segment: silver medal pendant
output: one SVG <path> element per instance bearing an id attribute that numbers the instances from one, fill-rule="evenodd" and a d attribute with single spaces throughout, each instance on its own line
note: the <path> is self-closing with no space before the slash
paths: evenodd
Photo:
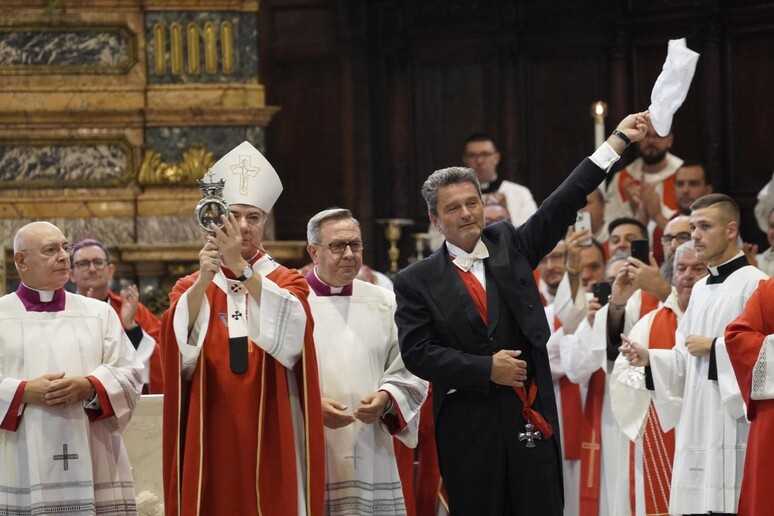
<path id="1" fill-rule="evenodd" d="M 219 227 L 223 226 L 222 217 L 229 215 L 229 209 L 222 196 L 222 193 L 225 186 L 225 180 L 213 181 L 206 181 L 203 179 L 198 181 L 199 186 L 203 194 L 203 198 L 199 201 L 194 209 L 195 218 L 199 226 L 204 230 L 210 232 L 212 231 L 212 226 Z"/>

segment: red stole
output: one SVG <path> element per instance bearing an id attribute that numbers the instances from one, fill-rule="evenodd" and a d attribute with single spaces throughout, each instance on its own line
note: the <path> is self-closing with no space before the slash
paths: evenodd
<path id="1" fill-rule="evenodd" d="M 675 441 L 674 430 L 663 432 L 655 408 L 651 402 L 648 412 L 643 439 L 643 451 L 646 515 L 668 514 L 668 509 L 672 470 L 675 448 Z M 672 349 L 675 344 L 675 333 L 677 326 L 677 317 L 669 308 L 663 308 L 656 313 L 651 325 L 649 337 L 649 349 Z"/>
<path id="2" fill-rule="evenodd" d="M 213 514 L 229 514 L 273 516 L 292 516 L 296 514 L 298 476 L 287 372 L 282 365 L 254 344 L 249 346 L 247 373 L 240 375 L 232 374 L 228 361 L 228 329 L 221 316 L 226 312 L 226 295 L 213 283 L 208 286 L 206 294 L 211 310 L 207 335 L 191 381 L 183 381 L 181 375 L 181 359 L 172 326 L 174 310 L 188 308 L 178 305 L 180 297 L 196 280 L 198 273 L 178 281 L 170 296 L 171 306 L 162 319 L 162 346 L 166 384 L 164 415 L 163 464 L 166 514 L 170 516 L 193 516 Z M 295 368 L 305 424 L 306 498 L 307 515 L 320 516 L 324 513 L 324 442 L 319 384 L 313 339 L 313 321 L 306 298 L 309 287 L 299 274 L 280 266 L 266 277 L 294 294 L 303 304 L 307 319 L 302 356 Z"/>
<path id="3" fill-rule="evenodd" d="M 581 457 L 581 430 L 583 422 L 583 414 L 580 385 L 571 382 L 565 375 L 559 381 L 559 392 L 561 400 L 561 424 L 564 440 L 564 460 L 579 460 Z M 554 317 L 554 330 L 556 331 L 561 328 L 561 322 L 558 317 Z"/>
<path id="4" fill-rule="evenodd" d="M 429 387 L 427 399 L 422 406 L 420 414 L 417 453 L 417 459 L 418 465 L 416 473 L 416 514 L 420 516 L 436 514 L 438 502 L 443 503 L 442 481 L 439 468 L 436 445 L 433 408 L 432 383 Z"/>
<path id="5" fill-rule="evenodd" d="M 600 368 L 592 376 L 589 382 L 584 412 L 583 441 L 581 445 L 581 487 L 580 516 L 597 516 L 599 512 L 599 493 L 601 481 L 601 419 L 603 403 L 605 392 L 605 381 L 606 373 Z M 660 302 L 658 298 L 642 290 L 641 295 L 640 318 L 657 308 Z M 634 513 L 634 445 L 630 442 L 629 453 L 629 470 L 630 498 L 632 514 Z"/>
<path id="6" fill-rule="evenodd" d="M 156 341 L 156 345 L 151 357 L 149 365 L 150 369 L 149 384 L 146 388 L 148 394 L 162 394 L 164 390 L 162 358 L 160 333 L 161 329 L 161 322 L 148 308 L 141 304 L 138 304 L 135 321 L 141 328 L 146 333 Z M 120 318 L 120 313 L 123 301 L 119 295 L 112 291 L 108 291 L 108 300 Z"/>
<path id="7" fill-rule="evenodd" d="M 605 389 L 606 374 L 600 367 L 590 378 L 587 391 L 582 429 L 583 438 L 581 446 L 580 512 L 580 516 L 597 516 L 599 512 L 599 501 L 601 469 L 601 418 Z"/>
<path id="8" fill-rule="evenodd" d="M 646 315 L 659 307 L 660 301 L 658 298 L 644 291 L 641 291 L 640 319 Z"/>
<path id="9" fill-rule="evenodd" d="M 522 403 L 522 415 L 525 421 L 532 424 L 535 428 L 541 432 L 543 438 L 547 439 L 553 435 L 553 430 L 549 423 L 536 410 L 532 409 L 532 405 L 537 395 L 537 383 L 531 382 L 528 389 L 521 387 L 515 387 L 513 388 Z M 464 284 L 481 318 L 486 325 L 488 322 L 488 315 L 486 293 L 481 285 L 472 272 L 465 272 L 455 266 L 454 267 Z"/>

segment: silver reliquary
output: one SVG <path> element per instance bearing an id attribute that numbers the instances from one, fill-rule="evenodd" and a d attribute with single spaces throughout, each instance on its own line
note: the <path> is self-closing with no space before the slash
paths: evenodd
<path id="1" fill-rule="evenodd" d="M 225 178 L 218 181 L 207 181 L 203 178 L 197 182 L 203 194 L 203 198 L 199 201 L 194 209 L 195 218 L 200 227 L 206 231 L 210 232 L 213 230 L 212 226 L 219 227 L 223 226 L 222 216 L 228 217 L 229 213 L 229 209 L 222 196 L 223 190 L 225 186 Z"/>

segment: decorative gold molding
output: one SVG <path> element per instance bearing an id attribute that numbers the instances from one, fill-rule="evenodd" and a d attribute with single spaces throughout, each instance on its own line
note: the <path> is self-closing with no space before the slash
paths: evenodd
<path id="1" fill-rule="evenodd" d="M 198 25 L 195 23 L 189 23 L 186 30 L 187 34 L 187 73 L 190 75 L 198 75 L 200 72 L 200 33 Z"/>
<path id="2" fill-rule="evenodd" d="M 224 21 L 221 25 L 221 49 L 222 69 L 224 74 L 231 74 L 234 70 L 234 37 L 233 24 L 229 21 Z"/>
<path id="3" fill-rule="evenodd" d="M 260 0 L 143 0 L 143 8 L 147 11 L 185 11 L 189 10 L 204 11 L 230 11 L 253 12 L 258 13 L 260 9 Z"/>
<path id="4" fill-rule="evenodd" d="M 0 197 L 0 219 L 32 219 L 134 217 L 136 191 L 128 189 L 81 189 L 25 191 L 20 190 L 12 191 L 4 191 Z"/>
<path id="5" fill-rule="evenodd" d="M 211 107 L 198 109 L 193 107 L 184 109 L 147 109 L 146 114 L 146 127 L 155 127 L 185 126 L 189 127 L 224 126 L 241 126 L 252 125 L 262 127 L 268 126 L 274 115 L 280 111 L 280 107 L 272 106 L 267 106 L 262 108 L 227 108 Z"/>
<path id="6" fill-rule="evenodd" d="M 191 184 L 202 177 L 207 170 L 214 164 L 213 154 L 202 146 L 193 146 L 183 151 L 182 161 L 175 163 L 168 163 L 163 161 L 160 154 L 156 151 L 151 149 L 146 150 L 138 176 L 138 182 L 143 185 L 180 184 Z"/>
<path id="7" fill-rule="evenodd" d="M 164 244 L 144 245 L 140 244 L 120 245 L 118 250 L 121 262 L 176 261 L 198 261 L 198 255 L 203 243 L 193 242 L 188 244 Z M 306 248 L 306 241 L 267 241 L 263 243 L 265 249 L 273 258 L 280 262 L 287 261 L 299 261 L 303 259 Z"/>
<path id="8" fill-rule="evenodd" d="M 183 64 L 183 43 L 182 28 L 180 24 L 175 22 L 170 25 L 170 50 L 171 72 L 174 75 L 178 75 L 182 74 Z"/>
<path id="9" fill-rule="evenodd" d="M 166 43 L 166 25 L 160 22 L 153 27 L 154 43 L 154 71 L 156 75 L 164 75 L 166 71 L 166 59 L 165 55 Z"/>
<path id="10" fill-rule="evenodd" d="M 127 25 L 54 25 L 30 24 L 28 25 L 0 25 L 0 32 L 63 32 L 86 31 L 97 33 L 106 32 L 120 33 L 127 43 L 127 59 L 116 66 L 108 65 L 75 64 L 71 65 L 31 65 L 27 64 L 11 65 L 0 65 L 0 75 L 45 75 L 60 74 L 64 75 L 81 74 L 91 74 L 122 75 L 127 74 L 138 61 L 137 56 L 137 36 Z"/>
<path id="11" fill-rule="evenodd" d="M 215 74 L 217 71 L 217 32 L 213 23 L 210 21 L 205 24 L 204 29 L 205 51 L 205 73 L 210 74 Z"/>
<path id="12" fill-rule="evenodd" d="M 150 186 L 146 187 L 144 192 L 137 197 L 137 213 L 138 217 L 153 217 L 184 216 L 193 217 L 193 209 L 202 196 L 201 191 L 195 186 L 180 185 L 172 188 L 168 186 Z"/>

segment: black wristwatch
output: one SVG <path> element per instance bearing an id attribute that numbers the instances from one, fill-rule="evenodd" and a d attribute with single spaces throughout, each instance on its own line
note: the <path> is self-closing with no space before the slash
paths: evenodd
<path id="1" fill-rule="evenodd" d="M 626 134 L 621 131 L 617 129 L 615 129 L 612 134 L 618 137 L 624 142 L 627 147 L 632 143 L 630 139 Z"/>

